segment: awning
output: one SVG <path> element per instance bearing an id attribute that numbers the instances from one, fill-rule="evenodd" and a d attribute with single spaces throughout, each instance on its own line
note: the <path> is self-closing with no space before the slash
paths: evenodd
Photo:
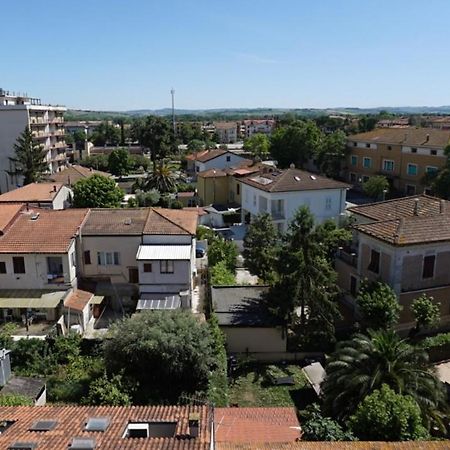
<path id="1" fill-rule="evenodd" d="M 0 308 L 33 308 L 37 309 L 42 308 L 53 308 L 57 307 L 68 291 L 59 291 L 53 292 L 34 290 L 0 290 Z"/>
<path id="2" fill-rule="evenodd" d="M 91 304 L 101 304 L 104 299 L 104 296 L 93 296 L 89 302 Z"/>
<path id="3" fill-rule="evenodd" d="M 139 260 L 190 260 L 191 254 L 191 245 L 140 245 L 138 249 L 136 258 L 139 262 Z"/>
<path id="4" fill-rule="evenodd" d="M 138 303 L 136 309 L 139 310 L 172 310 L 177 309 L 181 307 L 181 300 L 179 296 L 171 296 L 164 299 L 142 299 L 138 300 Z"/>

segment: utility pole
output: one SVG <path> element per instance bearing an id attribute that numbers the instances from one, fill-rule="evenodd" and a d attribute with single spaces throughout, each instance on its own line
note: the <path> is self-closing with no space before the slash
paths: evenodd
<path id="1" fill-rule="evenodd" d="M 171 92 L 172 104 L 172 119 L 173 131 L 175 137 L 176 135 L 176 128 L 175 113 L 174 100 L 175 90 L 172 88 L 170 92 Z"/>

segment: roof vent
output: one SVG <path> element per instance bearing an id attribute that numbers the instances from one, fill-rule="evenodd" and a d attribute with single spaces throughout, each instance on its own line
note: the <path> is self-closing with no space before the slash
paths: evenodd
<path id="1" fill-rule="evenodd" d="M 430 136 L 430 134 L 427 134 L 426 137 L 426 142 L 425 140 L 426 143 L 429 142 Z"/>
<path id="2" fill-rule="evenodd" d="M 297 182 L 301 181 L 301 178 L 298 176 L 294 176 L 294 178 Z"/>
<path id="3" fill-rule="evenodd" d="M 446 207 L 445 209 L 446 204 L 445 200 L 441 199 L 443 200 L 440 200 L 440 213 L 442 214 L 446 213 L 445 212 Z"/>
<path id="4" fill-rule="evenodd" d="M 290 169 L 294 169 L 295 168 L 295 164 L 293 163 L 291 163 L 289 167 Z"/>
<path id="5" fill-rule="evenodd" d="M 30 218 L 30 220 L 35 221 L 39 218 L 40 214 L 41 213 L 33 213 Z"/>
<path id="6" fill-rule="evenodd" d="M 420 199 L 416 198 L 414 200 L 414 208 L 413 212 L 414 216 L 418 216 L 419 210 L 419 200 Z"/>
<path id="7" fill-rule="evenodd" d="M 314 175 L 310 175 L 310 177 L 312 180 L 316 180 L 318 178 Z"/>
<path id="8" fill-rule="evenodd" d="M 124 222 L 125 225 L 131 225 L 132 221 L 131 218 L 126 218 Z"/>

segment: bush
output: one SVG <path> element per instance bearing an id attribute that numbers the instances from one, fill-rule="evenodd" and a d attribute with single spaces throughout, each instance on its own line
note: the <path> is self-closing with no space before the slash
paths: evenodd
<path id="1" fill-rule="evenodd" d="M 197 229 L 196 238 L 198 240 L 207 240 L 210 245 L 212 242 L 216 237 L 216 233 L 212 229 L 202 225 L 199 225 Z"/>
<path id="2" fill-rule="evenodd" d="M 131 398 L 120 374 L 115 375 L 110 378 L 109 379 L 106 374 L 94 380 L 90 385 L 88 395 L 82 399 L 82 404 L 97 406 L 126 406 L 131 405 Z"/>
<path id="3" fill-rule="evenodd" d="M 100 175 L 96 174 L 88 178 L 81 179 L 74 184 L 73 189 L 74 197 L 73 199 L 74 207 L 79 208 L 110 208 L 119 207 L 123 197 L 123 191 L 118 187 L 113 179 Z"/>
<path id="4" fill-rule="evenodd" d="M 224 262 L 225 266 L 229 271 L 234 272 L 236 265 L 236 260 L 238 253 L 236 245 L 233 241 L 228 241 L 218 236 L 210 243 L 208 250 L 208 261 L 210 266 L 214 266 L 220 262 Z"/>
<path id="5" fill-rule="evenodd" d="M 425 338 L 419 343 L 420 347 L 425 349 L 427 350 L 432 348 L 441 347 L 450 344 L 450 333 L 441 333 L 434 336 Z"/>
<path id="6" fill-rule="evenodd" d="M 29 397 L 19 394 L 0 394 L 0 407 L 15 406 L 29 406 L 33 405 L 33 401 Z"/>
<path id="7" fill-rule="evenodd" d="M 366 195 L 375 199 L 382 198 L 384 193 L 389 191 L 389 183 L 386 177 L 381 175 L 377 175 L 369 178 L 370 179 L 363 184 L 363 190 Z"/>
<path id="8" fill-rule="evenodd" d="M 235 284 L 235 274 L 228 269 L 225 261 L 221 261 L 213 266 L 211 266 L 209 271 L 210 277 L 210 285 L 231 285 Z"/>

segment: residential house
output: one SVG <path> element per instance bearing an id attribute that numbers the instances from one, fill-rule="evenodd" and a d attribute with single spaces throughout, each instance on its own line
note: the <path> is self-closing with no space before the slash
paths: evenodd
<path id="1" fill-rule="evenodd" d="M 33 135 L 33 143 L 41 145 L 46 152 L 45 159 L 48 164 L 48 172 L 53 173 L 59 171 L 66 164 L 66 150 L 63 112 L 67 109 L 61 106 L 43 105 L 40 99 L 32 98 L 25 94 L 19 94 L 0 89 L 0 171 L 2 175 L 0 179 L 0 192 L 6 192 L 22 184 L 22 177 L 18 175 L 5 173 L 15 171 L 14 155 L 14 145 L 17 139 L 26 128 L 30 128 Z"/>
<path id="2" fill-rule="evenodd" d="M 405 128 L 409 127 L 409 121 L 410 121 L 408 117 L 396 117 L 398 118 L 387 119 L 383 119 L 379 121 L 378 121 L 376 126 L 379 128 Z"/>
<path id="3" fill-rule="evenodd" d="M 296 211 L 302 206 L 308 206 L 316 221 L 320 223 L 327 219 L 339 221 L 345 210 L 346 191 L 350 186 L 338 181 L 291 167 L 285 170 L 277 170 L 267 169 L 259 174 L 246 176 L 240 179 L 242 205 L 241 210 L 242 222 L 250 223 L 253 216 L 265 212 L 270 213 L 277 228 L 280 232 L 285 232 Z"/>
<path id="4" fill-rule="evenodd" d="M 270 135 L 275 127 L 275 119 L 259 119 L 257 120 L 251 119 L 249 120 L 244 120 L 242 123 L 244 127 L 244 138 L 250 138 L 254 134 L 261 134 Z"/>
<path id="5" fill-rule="evenodd" d="M 347 159 L 347 173 L 348 181 L 354 185 L 359 186 L 373 176 L 380 174 L 386 176 L 393 188 L 408 195 L 413 195 L 424 192 L 428 192 L 429 188 L 424 178 L 428 174 L 432 174 L 445 166 L 447 162 L 447 157 L 444 150 L 450 141 L 450 130 L 442 130 L 427 128 L 379 128 L 372 131 L 349 136 L 347 140 L 347 144 L 349 153 Z"/>
<path id="6" fill-rule="evenodd" d="M 203 172 L 207 170 L 214 169 L 224 169 L 237 166 L 241 164 L 251 164 L 251 160 L 249 160 L 230 151 L 218 149 L 214 150 L 209 150 L 205 152 L 199 152 L 194 156 L 195 160 L 194 164 L 196 173 Z"/>
<path id="7" fill-rule="evenodd" d="M 54 182 L 52 183 L 32 183 L 5 193 L 0 196 L 0 204 L 17 203 L 22 203 L 26 204 L 30 207 L 49 208 L 47 209 L 59 210 L 64 209 L 70 206 L 72 191 L 62 183 Z"/>
<path id="8" fill-rule="evenodd" d="M 400 317 L 400 328 L 408 329 L 413 326 L 414 319 L 410 309 L 413 300 L 423 294 L 431 296 L 440 303 L 442 324 L 450 322 L 450 274 L 448 270 L 450 262 L 450 202 L 425 195 L 420 195 L 348 208 L 356 221 L 353 244 L 348 248 L 342 248 L 338 253 L 335 266 L 338 274 L 338 283 L 344 291 L 346 303 L 354 308 L 356 316 L 355 299 L 362 280 L 385 282 L 394 289 L 403 308 Z"/>
<path id="9" fill-rule="evenodd" d="M 213 446 L 213 418 L 209 406 L 127 406 L 113 407 L 103 406 L 99 407 L 85 406 L 43 406 L 38 408 L 30 406 L 5 407 L 1 409 L 4 417 L 0 435 L 0 449 L 83 449 L 90 450 L 99 449 L 110 450 L 121 449 L 150 450 L 170 449 L 179 450 L 212 450 Z"/>
<path id="10" fill-rule="evenodd" d="M 190 191 L 192 192 L 177 192 L 176 197 L 177 200 L 181 203 L 183 207 L 193 207 L 197 205 L 198 201 L 198 197 L 196 192 L 194 191 Z"/>
<path id="11" fill-rule="evenodd" d="M 98 126 L 103 123 L 102 121 L 95 120 L 91 121 L 68 121 L 64 123 L 64 127 L 67 133 L 72 133 L 79 131 L 85 132 L 87 138 L 87 136 L 93 133 Z"/>
<path id="12" fill-rule="evenodd" d="M 64 326 L 81 334 L 87 331 L 88 325 L 91 320 L 94 316 L 94 309 L 95 305 L 100 303 L 104 297 L 96 296 L 91 292 L 86 291 L 79 289 L 70 292 L 64 301 Z"/>
<path id="13" fill-rule="evenodd" d="M 215 133 L 216 133 L 219 139 L 219 143 L 224 144 L 228 144 L 237 142 L 238 138 L 238 124 L 235 122 L 215 122 L 214 125 L 215 129 Z"/>
<path id="14" fill-rule="evenodd" d="M 287 339 L 281 323 L 269 314 L 262 297 L 268 290 L 267 286 L 212 286 L 211 291 L 211 299 L 214 312 L 218 319 L 219 326 L 226 339 L 226 345 L 228 353 L 240 353 L 251 354 L 256 357 L 262 355 L 275 354 L 279 356 L 287 350 Z"/>
<path id="15" fill-rule="evenodd" d="M 129 302 L 130 309 L 134 298 L 138 297 L 142 300 L 164 300 L 170 297 L 183 295 L 178 300 L 185 299 L 188 308 L 194 286 L 195 266 L 195 237 L 198 220 L 198 213 L 196 209 L 182 210 L 173 210 L 157 208 L 139 208 L 135 209 L 92 209 L 81 231 L 79 247 L 80 263 L 80 272 L 82 277 L 97 283 L 97 294 L 119 296 L 122 302 Z M 155 303 L 146 303 L 147 308 Z"/>
<path id="16" fill-rule="evenodd" d="M 109 178 L 112 175 L 109 173 L 100 171 L 78 165 L 69 165 L 61 171 L 51 175 L 48 178 L 48 180 L 54 183 L 59 183 L 70 188 L 75 183 L 80 180 L 89 178 L 95 174 L 104 176 Z"/>

